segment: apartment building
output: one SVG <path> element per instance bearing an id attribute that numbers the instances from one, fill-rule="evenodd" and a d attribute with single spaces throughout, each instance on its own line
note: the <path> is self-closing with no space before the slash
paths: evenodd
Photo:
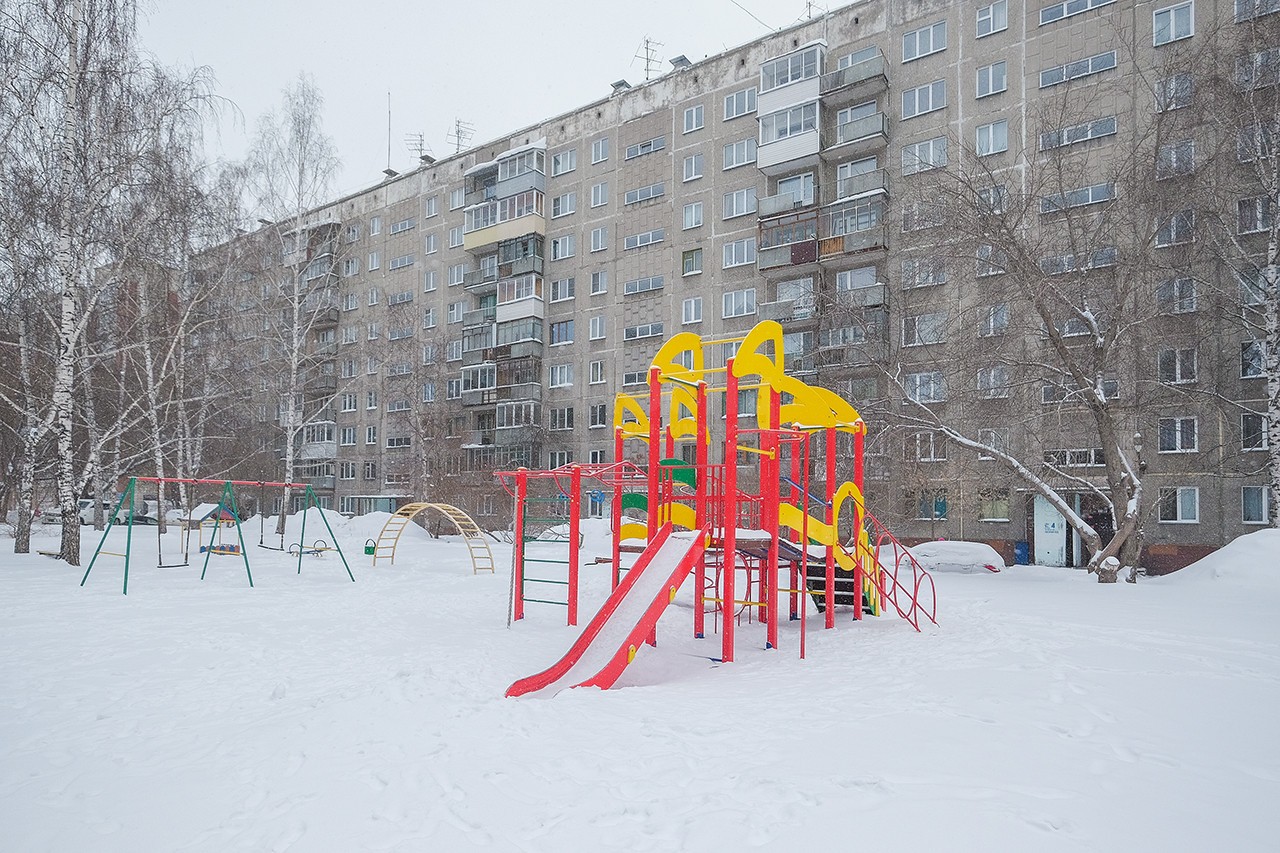
<path id="1" fill-rule="evenodd" d="M 409 498 L 447 498 L 497 525 L 510 509 L 489 475 L 494 469 L 610 460 L 614 394 L 641 387 L 650 359 L 667 336 L 686 329 L 710 338 L 741 334 L 763 318 L 783 323 L 790 369 L 838 390 L 864 412 L 871 426 L 869 500 L 904 538 L 948 537 L 990 540 L 1012 557 L 1015 542 L 1027 541 L 1041 562 L 1081 562 L 1063 518 L 999 465 L 903 422 L 904 397 L 943 404 L 943 364 L 978 373 L 976 401 L 953 414 L 960 427 L 989 441 L 1035 441 L 1022 456 L 1045 461 L 1087 514 L 1100 486 L 1097 455 L 1066 392 L 1049 382 L 1011 382 L 1006 365 L 983 366 L 983 347 L 1007 327 L 1018 306 L 992 305 L 982 289 L 1000 264 L 980 253 L 965 269 L 930 249 L 945 240 L 920 193 L 924 175 L 957 159 L 962 146 L 1003 186 L 1026 183 L 1025 153 L 1073 145 L 1107 161 L 1106 146 L 1137 134 L 1138 118 L 1169 109 L 1135 81 L 1161 74 L 1166 52 L 1213 28 L 1275 24 L 1280 5 L 1269 0 L 1159 2 L 1004 0 L 980 6 L 940 1 L 864 0 L 702 61 L 673 60 L 668 74 L 639 86 L 617 81 L 608 97 L 450 157 L 432 161 L 305 215 L 282 262 L 314 271 L 299 469 L 328 504 L 348 513 L 391 508 Z M 1266 520 L 1259 350 L 1195 282 L 1233 281 L 1232 271 L 1188 254 L 1186 275 L 1162 281 L 1152 299 L 1163 307 L 1138 335 L 1134 356 L 1107 378 L 1133 406 L 1127 423 L 1149 436 L 1146 473 L 1154 509 L 1145 530 L 1150 564 L 1173 568 Z M 1050 127 L 1042 118 L 1069 87 L 1090 118 Z M 270 422 L 279 388 L 265 381 L 254 392 L 260 420 Z M 1169 388 L 1210 378 L 1220 407 Z M 1189 97 L 1195 82 L 1174 76 L 1159 84 L 1171 99 Z M 1087 265 L 1104 269 L 1126 245 L 1101 243 Z M 1083 203 L 1106 202 L 1107 182 L 1085 183 Z M 1249 58 L 1261 80 L 1280 64 L 1265 52 Z M 1041 262 L 1077 271 L 1085 262 L 1063 254 Z M 245 281 L 268 274 L 276 259 L 269 256 Z M 1274 213 L 1264 200 L 1255 210 L 1259 224 Z"/>

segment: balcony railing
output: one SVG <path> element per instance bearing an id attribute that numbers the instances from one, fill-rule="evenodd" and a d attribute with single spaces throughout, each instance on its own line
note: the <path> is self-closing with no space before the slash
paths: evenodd
<path id="1" fill-rule="evenodd" d="M 837 188 L 838 198 L 843 199 L 867 194 L 879 191 L 887 193 L 889 187 L 887 170 L 880 169 L 859 175 L 849 176 L 838 181 Z"/>
<path id="2" fill-rule="evenodd" d="M 817 247 L 817 242 L 812 239 L 761 250 L 757 254 L 757 269 L 761 271 L 782 267 L 795 266 L 816 262 L 818 256 Z"/>
<path id="3" fill-rule="evenodd" d="M 313 477 L 308 478 L 308 482 L 313 489 L 330 490 L 334 490 L 336 483 L 336 478 L 332 475 Z"/>
<path id="4" fill-rule="evenodd" d="M 758 200 L 758 214 L 760 218 L 765 218 L 779 215 L 813 205 L 816 194 L 816 187 L 805 193 L 799 193 L 790 191 L 767 197 Z"/>
<path id="5" fill-rule="evenodd" d="M 859 148 L 876 147 L 887 142 L 889 120 L 883 112 L 874 114 L 836 125 L 834 134 L 825 139 L 824 149 L 840 146 L 849 146 Z M 866 143 L 866 145 L 854 146 L 855 143 Z"/>
<path id="6" fill-rule="evenodd" d="M 470 310 L 463 313 L 462 322 L 464 327 L 469 327 L 493 323 L 496 317 L 496 306 L 488 306 L 482 308 Z"/>
<path id="7" fill-rule="evenodd" d="M 758 315 L 761 320 L 771 320 L 781 323 L 797 322 L 816 319 L 813 300 L 809 299 L 787 299 L 758 305 Z"/>
<path id="8" fill-rule="evenodd" d="M 875 56 L 836 71 L 825 74 L 821 77 L 820 92 L 829 103 L 853 99 L 863 94 L 879 91 L 887 87 L 887 64 L 883 56 Z"/>
<path id="9" fill-rule="evenodd" d="M 888 228 L 881 224 L 870 229 L 838 236 L 819 239 L 819 254 L 823 260 L 842 255 L 852 255 L 888 249 Z"/>
<path id="10" fill-rule="evenodd" d="M 313 324 L 317 328 L 321 328 L 337 326 L 339 322 L 340 312 L 338 308 L 334 307 L 320 308 L 315 314 Z"/>
<path id="11" fill-rule="evenodd" d="M 464 274 L 463 283 L 464 287 L 474 287 L 478 285 L 497 281 L 499 272 L 495 269 L 479 269 L 470 271 Z"/>

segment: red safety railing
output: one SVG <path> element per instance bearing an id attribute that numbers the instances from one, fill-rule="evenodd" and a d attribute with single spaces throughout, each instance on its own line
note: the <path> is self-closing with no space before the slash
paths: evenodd
<path id="1" fill-rule="evenodd" d="M 919 631 L 919 618 L 921 613 L 936 625 L 936 591 L 932 577 L 903 544 L 898 540 L 870 513 L 863 508 L 863 513 L 869 528 L 869 539 L 875 543 L 868 546 L 871 554 L 880 571 L 868 573 L 882 600 L 890 603 L 901 617 Z M 910 571 L 910 577 L 904 574 L 904 566 Z"/>

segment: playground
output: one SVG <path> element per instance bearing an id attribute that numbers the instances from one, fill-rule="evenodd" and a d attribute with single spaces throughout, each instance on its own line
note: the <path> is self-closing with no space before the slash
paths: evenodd
<path id="1" fill-rule="evenodd" d="M 509 542 L 494 541 L 457 507 L 425 502 L 349 519 L 316 507 L 314 494 L 298 484 L 188 481 L 219 496 L 191 507 L 168 532 L 122 524 L 84 539 L 84 571 L 37 555 L 0 557 L 0 771 L 0 823 L 13 850 L 489 850 L 502 851 L 820 849 L 847 838 L 877 849 L 1101 851 L 1271 850 L 1280 822 L 1270 805 L 1280 791 L 1273 708 L 1280 702 L 1280 645 L 1274 628 L 1280 531 L 1258 531 L 1185 571 L 1138 585 L 1101 586 L 1079 571 L 1031 566 L 1001 572 L 928 574 L 875 518 L 875 495 L 863 495 L 860 416 L 848 402 L 789 379 L 777 330 L 761 323 L 720 366 L 702 357 L 721 342 L 677 335 L 658 355 L 642 393 L 617 400 L 613 462 L 498 474 L 518 515 Z M 240 496 L 297 486 L 304 500 L 279 536 L 263 516 L 244 521 Z M 114 511 L 128 513 L 132 494 L 156 482 L 132 478 Z M 835 476 L 842 441 L 850 447 L 851 479 Z M 55 547 L 55 528 L 36 531 L 33 550 Z M 431 518 L 447 533 L 434 539 L 421 523 Z"/>

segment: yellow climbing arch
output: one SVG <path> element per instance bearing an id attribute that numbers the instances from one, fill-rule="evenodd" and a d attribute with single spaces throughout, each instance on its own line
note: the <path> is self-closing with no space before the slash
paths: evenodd
<path id="1" fill-rule="evenodd" d="M 425 502 L 417 502 L 403 505 L 387 520 L 375 543 L 373 562 L 375 568 L 380 560 L 388 560 L 393 566 L 398 541 L 403 531 L 415 517 L 429 510 L 434 510 L 454 524 L 466 544 L 472 561 L 474 574 L 486 571 L 491 573 L 495 572 L 493 556 L 484 533 L 467 513 L 451 505 Z"/>

